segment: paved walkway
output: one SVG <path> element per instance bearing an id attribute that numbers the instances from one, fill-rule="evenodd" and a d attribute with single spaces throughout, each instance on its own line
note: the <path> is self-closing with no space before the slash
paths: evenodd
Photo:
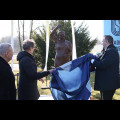
<path id="1" fill-rule="evenodd" d="M 40 98 L 37 100 L 54 100 L 52 96 L 53 95 L 40 95 Z"/>

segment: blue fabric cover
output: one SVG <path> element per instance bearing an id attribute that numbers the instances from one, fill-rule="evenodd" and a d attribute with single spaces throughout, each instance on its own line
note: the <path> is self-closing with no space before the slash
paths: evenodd
<path id="1" fill-rule="evenodd" d="M 96 56 L 93 55 L 89 53 L 79 58 L 69 62 L 59 67 L 53 72 L 51 77 L 50 88 L 52 95 L 55 100 L 88 100 L 90 97 L 91 93 L 90 76 L 89 65 L 90 67 L 90 58 L 95 59 L 96 59 Z"/>

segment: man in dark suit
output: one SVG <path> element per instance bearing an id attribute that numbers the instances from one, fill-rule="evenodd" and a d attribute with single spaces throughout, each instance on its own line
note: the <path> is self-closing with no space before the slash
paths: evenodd
<path id="1" fill-rule="evenodd" d="M 92 58 L 91 63 L 92 63 L 95 68 L 96 66 L 95 82 L 94 89 L 100 91 L 101 95 L 101 100 L 112 100 L 112 98 L 116 90 L 116 89 L 120 88 L 119 71 L 119 56 L 117 48 L 113 45 L 113 40 L 112 36 L 108 35 L 105 35 L 103 39 L 103 47 L 104 51 L 101 55 L 97 60 L 93 60 Z"/>
<path id="2" fill-rule="evenodd" d="M 9 64 L 7 63 L 12 59 L 13 53 L 13 51 L 10 44 L 6 43 L 2 43 L 1 45 L 0 43 L 0 100 L 16 100 L 16 93 L 15 82 L 15 78 L 11 68 Z"/>

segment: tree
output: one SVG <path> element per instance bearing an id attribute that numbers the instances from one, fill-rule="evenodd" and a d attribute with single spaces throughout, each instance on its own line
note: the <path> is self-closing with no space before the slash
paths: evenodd
<path id="1" fill-rule="evenodd" d="M 90 52 L 96 44 L 98 40 L 97 39 L 91 40 L 91 38 L 89 34 L 88 28 L 85 24 L 84 26 L 84 22 L 77 28 L 75 28 L 75 35 L 76 45 L 77 57 L 79 57 Z M 46 34 L 45 27 L 44 25 L 43 30 L 40 30 L 40 33 L 42 34 L 38 34 L 34 33 L 34 38 L 36 43 L 36 47 L 34 55 L 35 57 L 35 59 L 37 63 L 37 65 L 42 66 L 40 67 L 44 68 L 45 60 L 46 49 L 44 48 L 46 47 L 45 43 L 46 37 L 45 38 Z M 72 34 L 71 21 L 69 20 L 52 20 L 50 24 L 50 32 L 59 24 L 63 25 L 62 26 L 60 30 L 61 30 L 65 31 L 65 35 L 66 39 L 67 40 L 71 41 L 72 44 Z M 48 69 L 50 69 L 53 65 L 54 67 L 55 53 L 56 55 L 55 44 L 51 38 L 50 39 L 50 44 L 48 60 Z M 75 23 L 74 24 L 75 26 Z M 57 36 L 57 33 L 56 34 Z"/>
<path id="2" fill-rule="evenodd" d="M 34 39 L 36 44 L 35 43 L 34 57 L 37 64 L 37 66 L 39 66 L 43 69 L 45 65 L 45 61 L 46 49 L 45 36 L 45 31 L 43 27 L 43 32 L 44 30 L 43 34 L 42 34 L 42 30 L 41 32 L 42 36 L 41 34 L 41 36 L 37 33 L 34 31 L 31 36 L 31 38 L 33 38 Z"/>
<path id="3" fill-rule="evenodd" d="M 20 51 L 22 51 L 22 42 L 24 41 L 25 37 L 24 33 L 25 29 L 24 31 L 25 24 L 25 21 L 24 20 L 22 21 L 23 20 L 18 20 L 18 37 L 19 41 Z M 22 35 L 21 32 L 21 24 L 22 26 Z M 22 36 L 22 40 L 21 38 Z"/>
<path id="4" fill-rule="evenodd" d="M 21 40 L 20 27 L 20 20 L 18 20 L 18 36 L 20 48 L 21 52 L 22 50 L 22 45 Z"/>
<path id="5" fill-rule="evenodd" d="M 23 42 L 25 38 L 24 37 L 24 31 L 25 21 L 23 19 Z"/>
<path id="6" fill-rule="evenodd" d="M 30 27 L 30 40 L 32 38 L 33 28 L 33 20 L 31 20 Z"/>
<path id="7" fill-rule="evenodd" d="M 87 25 L 84 25 L 84 22 L 80 23 L 82 24 L 76 29 L 75 27 L 75 35 L 76 45 L 77 57 L 79 57 L 88 53 L 92 50 L 97 43 L 98 41 L 98 39 L 96 38 L 93 40 L 91 40 L 91 37 L 90 37 Z"/>

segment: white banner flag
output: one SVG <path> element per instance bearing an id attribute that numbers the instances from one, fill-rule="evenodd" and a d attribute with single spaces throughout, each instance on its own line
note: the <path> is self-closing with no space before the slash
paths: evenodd
<path id="1" fill-rule="evenodd" d="M 76 59 L 77 58 L 76 47 L 75 38 L 75 34 L 74 29 L 73 20 L 71 20 L 72 32 L 72 43 L 73 47 L 71 48 L 73 48 L 72 53 L 72 60 Z"/>
<path id="2" fill-rule="evenodd" d="M 44 71 L 47 71 L 47 64 L 48 60 L 49 48 L 49 20 L 46 20 L 46 58 Z"/>

